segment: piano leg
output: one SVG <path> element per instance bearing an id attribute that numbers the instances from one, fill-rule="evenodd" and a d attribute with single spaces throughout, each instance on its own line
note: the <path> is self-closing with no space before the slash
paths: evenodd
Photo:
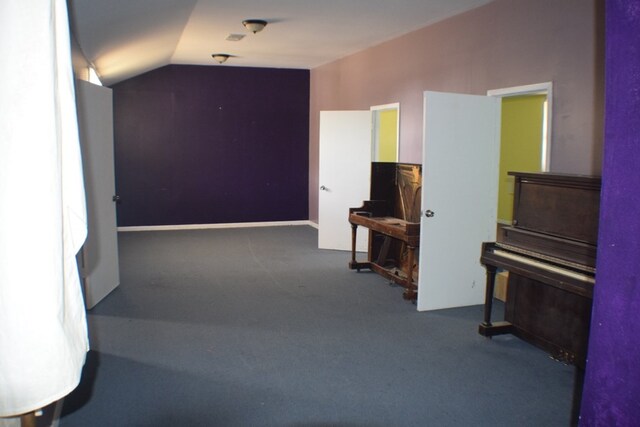
<path id="1" fill-rule="evenodd" d="M 357 228 L 357 224 L 355 224 L 351 223 L 352 233 L 352 240 L 351 249 L 352 255 L 351 260 L 349 264 L 349 268 L 352 269 L 357 269 L 358 272 L 360 272 L 360 268 L 357 261 L 356 260 L 356 250 Z"/>
<path id="2" fill-rule="evenodd" d="M 513 324 L 504 321 L 492 323 L 491 320 L 493 300 L 496 273 L 497 267 L 492 265 L 485 265 L 486 271 L 486 287 L 484 311 L 484 321 L 479 326 L 479 333 L 486 337 L 490 337 L 497 335 L 509 333 L 513 333 Z"/>
<path id="3" fill-rule="evenodd" d="M 492 326 L 491 325 L 491 319 L 493 299 L 495 283 L 495 279 L 497 268 L 491 265 L 486 265 L 486 284 L 484 312 L 484 320 L 482 324 L 488 327 Z"/>

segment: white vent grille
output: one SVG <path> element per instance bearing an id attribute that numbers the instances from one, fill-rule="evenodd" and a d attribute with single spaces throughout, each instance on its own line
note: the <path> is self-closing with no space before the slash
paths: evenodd
<path id="1" fill-rule="evenodd" d="M 227 41 L 238 41 L 242 40 L 245 36 L 244 34 L 229 34 L 226 38 Z"/>

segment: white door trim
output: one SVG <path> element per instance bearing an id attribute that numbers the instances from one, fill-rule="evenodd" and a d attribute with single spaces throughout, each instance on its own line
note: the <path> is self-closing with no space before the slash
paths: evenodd
<path id="1" fill-rule="evenodd" d="M 543 120 L 544 125 L 543 134 L 544 137 L 541 169 L 543 171 L 549 171 L 551 162 L 552 124 L 553 88 L 553 83 L 550 81 L 541 83 L 489 90 L 487 92 L 488 96 L 498 97 L 502 98 L 507 97 L 527 95 L 547 95 L 547 100 Z"/>
<path id="2" fill-rule="evenodd" d="M 371 160 L 375 162 L 375 155 L 379 142 L 379 137 L 378 133 L 379 127 L 378 119 L 380 111 L 391 110 L 397 110 L 396 154 L 397 162 L 400 158 L 400 102 L 372 106 L 370 108 L 372 120 L 371 133 L 372 131 L 371 140 Z"/>

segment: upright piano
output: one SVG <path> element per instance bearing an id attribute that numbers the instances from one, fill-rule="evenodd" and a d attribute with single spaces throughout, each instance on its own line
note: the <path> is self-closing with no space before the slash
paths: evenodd
<path id="1" fill-rule="evenodd" d="M 487 275 L 484 320 L 479 326 L 479 333 L 487 337 L 508 333 L 515 335 L 550 353 L 555 358 L 585 368 L 595 274 L 601 179 L 597 177 L 543 173 L 529 173 L 509 172 L 515 178 L 513 216 L 513 224 L 502 228 L 497 242 L 485 242 L 482 247 L 481 262 L 486 267 Z M 495 274 L 498 269 L 508 271 L 508 277 L 504 321 L 491 322 Z"/>
<path id="2" fill-rule="evenodd" d="M 373 271 L 404 288 L 403 298 L 414 301 L 417 297 L 417 277 L 418 273 L 417 254 L 420 237 L 420 217 L 422 174 L 421 165 L 404 163 L 373 162 L 371 168 L 370 200 L 364 201 L 361 207 L 350 208 L 348 219 L 352 227 L 352 256 L 348 268 L 359 270 L 365 268 Z M 368 256 L 367 261 L 356 261 L 356 239 L 358 225 L 369 229 Z"/>

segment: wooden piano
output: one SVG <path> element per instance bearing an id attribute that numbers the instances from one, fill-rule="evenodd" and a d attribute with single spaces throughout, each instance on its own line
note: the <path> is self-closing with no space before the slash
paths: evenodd
<path id="1" fill-rule="evenodd" d="M 601 181 L 599 177 L 538 173 L 525 173 L 509 172 L 515 179 L 514 196 L 513 225 L 502 228 L 497 242 L 487 242 L 482 245 L 481 263 L 486 267 L 487 275 L 484 320 L 479 327 L 479 333 L 487 337 L 508 333 L 515 335 L 550 353 L 554 358 L 585 368 L 594 283 Z M 491 315 L 496 269 L 509 271 L 504 321 L 492 322 Z"/>
<path id="2" fill-rule="evenodd" d="M 401 163 L 372 162 L 370 200 L 364 201 L 363 206 L 349 209 L 349 221 L 352 227 L 352 257 L 348 267 L 359 271 L 365 267 L 404 287 L 403 298 L 414 301 L 417 297 L 417 254 L 420 236 L 420 204 L 422 179 L 421 172 L 421 165 Z M 356 260 L 356 243 L 357 229 L 358 225 L 369 228 L 368 261 L 360 262 Z"/>

